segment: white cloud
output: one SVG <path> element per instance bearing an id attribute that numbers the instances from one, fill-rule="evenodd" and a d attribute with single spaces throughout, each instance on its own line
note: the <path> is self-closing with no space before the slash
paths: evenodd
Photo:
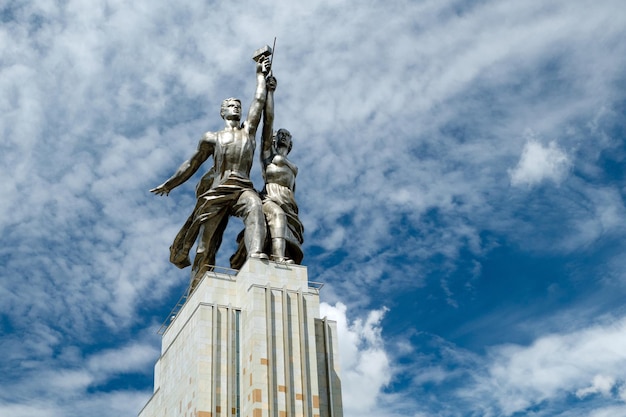
<path id="1" fill-rule="evenodd" d="M 88 369 L 96 376 L 104 375 L 105 377 L 112 374 L 132 372 L 145 373 L 146 369 L 150 369 L 154 361 L 159 355 L 159 350 L 154 346 L 150 344 L 139 344 L 133 343 L 133 344 L 120 348 L 112 350 L 101 351 L 90 358 L 87 363 Z"/>
<path id="2" fill-rule="evenodd" d="M 546 180 L 550 180 L 559 185 L 566 176 L 570 168 L 571 163 L 566 153 L 557 146 L 555 142 L 550 142 L 548 146 L 544 146 L 536 140 L 530 140 L 526 142 L 519 161 L 516 167 L 509 171 L 512 185 L 517 186 L 523 185 L 532 186 L 536 185 Z"/>
<path id="3" fill-rule="evenodd" d="M 135 416 L 142 407 L 149 396 L 148 392 L 123 391 L 122 392 L 96 393 L 92 395 L 67 398 L 67 394 L 60 393 L 57 398 L 29 398 L 22 404 L 0 403 L 0 415 L 14 417 L 28 417 L 34 415 L 44 417 L 76 417 L 85 416 L 85 409 L 92 415 L 103 417 Z"/>
<path id="4" fill-rule="evenodd" d="M 151 374 L 152 367 L 159 355 L 159 350 L 151 340 L 138 340 L 118 348 L 99 351 L 88 357 L 82 357 L 77 347 L 65 347 L 64 353 L 54 358 L 40 357 L 36 366 L 21 366 L 20 378 L 15 378 L 10 385 L 5 385 L 0 397 L 0 415 L 20 417 L 34 414 L 55 417 L 81 416 L 85 409 L 98 410 L 98 415 L 109 416 L 137 414 L 151 393 L 131 390 L 123 391 L 100 392 L 97 387 L 128 374 Z M 137 334 L 137 339 L 145 339 L 146 335 Z M 89 388 L 94 389 L 94 394 L 87 394 Z M 36 400 L 32 398 L 33 393 L 37 393 Z"/>
<path id="5" fill-rule="evenodd" d="M 334 307 L 326 303 L 320 303 L 320 317 L 326 317 L 337 322 L 340 368 L 340 378 L 342 382 L 344 413 L 347 417 L 354 416 L 370 416 L 381 415 L 380 399 L 383 395 L 381 391 L 391 381 L 391 364 L 383 343 L 381 322 L 386 309 L 370 311 L 365 319 L 360 318 L 350 321 L 347 316 L 347 307 L 339 302 Z"/>
<path id="6" fill-rule="evenodd" d="M 601 394 L 611 400 L 619 399 L 619 395 L 613 392 L 614 387 L 623 387 L 624 381 L 621 371 L 626 365 L 626 317 L 568 333 L 544 335 L 528 346 L 512 345 L 493 346 L 486 359 L 484 372 L 479 369 L 475 370 L 475 381 L 459 391 L 462 397 L 471 402 L 474 407 L 479 407 L 489 411 L 486 415 L 502 415 L 507 416 L 522 412 L 538 404 L 563 401 L 569 395 L 574 395 L 581 399 L 585 399 L 592 394 Z"/>
<path id="7" fill-rule="evenodd" d="M 614 377 L 610 376 L 601 375 L 597 375 L 593 378 L 592 385 L 586 388 L 580 389 L 576 391 L 576 397 L 583 398 L 589 395 L 596 394 L 601 394 L 606 397 L 611 397 L 611 391 L 615 385 L 616 381 Z"/>
<path id="8" fill-rule="evenodd" d="M 590 417 L 626 417 L 626 406 L 618 405 L 619 406 L 603 407 L 598 409 L 590 411 L 588 415 Z M 582 413 L 580 417 L 583 417 Z"/>

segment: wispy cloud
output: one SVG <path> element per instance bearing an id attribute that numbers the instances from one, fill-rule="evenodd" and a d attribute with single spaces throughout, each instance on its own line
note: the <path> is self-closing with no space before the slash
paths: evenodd
<path id="1" fill-rule="evenodd" d="M 575 331 L 545 334 L 536 338 L 529 345 L 507 344 L 491 346 L 482 354 L 473 353 L 433 336 L 423 335 L 414 346 L 388 346 L 388 354 L 395 360 L 406 362 L 410 357 L 411 368 L 415 372 L 411 379 L 412 388 L 395 392 L 401 404 L 412 404 L 417 415 L 476 416 L 507 416 L 530 413 L 539 416 L 557 415 L 561 416 L 607 415 L 610 411 L 622 416 L 626 409 L 623 396 L 625 381 L 619 370 L 623 367 L 625 359 L 623 333 L 626 322 L 623 318 L 606 318 L 601 322 Z M 451 389 L 445 405 L 430 394 L 434 386 L 447 386 Z M 428 345 L 436 348 L 427 354 L 418 352 L 427 352 Z M 419 400 L 414 399 L 417 392 Z"/>
<path id="2" fill-rule="evenodd" d="M 618 392 L 625 382 L 618 370 L 622 368 L 626 359 L 624 347 L 626 341 L 623 336 L 626 322 L 623 318 L 599 324 L 570 333 L 545 335 L 537 339 L 529 346 L 510 345 L 494 347 L 487 358 L 487 368 L 485 373 L 476 375 L 475 383 L 460 392 L 468 400 L 476 404 L 482 401 L 484 411 L 490 415 L 510 415 L 527 410 L 544 402 L 566 402 L 569 396 L 598 401 L 605 406 L 610 405 L 615 400 L 621 400 Z M 603 394 L 598 398 L 593 398 L 593 394 Z M 626 406 L 620 405 L 622 413 Z M 603 396 L 607 399 L 603 404 Z"/>
<path id="3" fill-rule="evenodd" d="M 294 136 L 293 160 L 300 168 L 297 197 L 305 227 L 305 259 L 311 279 L 325 282 L 324 300 L 345 305 L 346 339 L 359 344 L 354 357 L 364 359 L 369 351 L 381 367 L 363 369 L 350 365 L 355 374 L 371 377 L 374 392 L 388 386 L 381 401 L 387 404 L 414 368 L 394 368 L 382 337 L 365 338 L 366 329 L 394 335 L 393 346 L 415 346 L 382 325 L 380 313 L 384 306 L 403 309 L 402 325 L 419 332 L 431 303 L 442 296 L 448 308 L 458 311 L 475 301 L 508 295 L 476 292 L 489 269 L 493 249 L 503 247 L 539 256 L 588 258 L 568 284 L 577 301 L 590 285 L 609 292 L 623 291 L 624 183 L 624 83 L 626 19 L 620 1 L 492 2 L 441 1 L 357 2 L 202 3 L 181 1 L 175 5 L 143 0 L 82 3 L 15 1 L 0 6 L 0 130 L 3 139 L 0 144 L 0 229 L 4 243 L 0 249 L 0 327 L 3 333 L 0 385 L 13 387 L 1 401 L 0 415 L 71 415 L 87 404 L 138 404 L 149 390 L 145 387 L 114 392 L 84 391 L 106 367 L 107 357 L 126 354 L 131 362 L 110 368 L 111 377 L 143 367 L 150 349 L 125 342 L 160 318 L 190 278 L 167 262 L 169 243 L 193 206 L 193 179 L 166 198 L 156 198 L 146 191 L 164 180 L 190 155 L 204 131 L 220 129 L 219 104 L 224 97 L 239 96 L 246 104 L 253 92 L 252 50 L 278 37 L 274 68 L 279 84 L 276 96 L 276 125 L 288 128 Z M 624 384 L 607 363 L 556 384 L 585 405 L 595 404 L 608 377 L 614 378 L 611 400 Z M 25 400 L 44 388 L 32 382 L 55 365 L 60 382 L 74 388 L 75 397 L 40 403 Z M 524 348 L 491 350 L 495 363 L 515 365 Z M 233 222 L 218 261 L 225 264 L 240 224 Z M 437 382 L 447 370 L 437 363 L 429 365 L 430 384 L 447 393 Z M 585 408 L 590 415 L 621 411 L 621 404 Z M 469 368 L 482 363 L 468 350 L 462 351 Z M 555 395 L 542 380 L 537 382 L 548 399 Z M 393 411 L 401 415 L 420 415 L 409 407 Z M 419 391 L 441 403 L 446 395 Z M 257 165 L 252 173 L 256 186 L 262 185 Z M 551 286 L 550 276 L 536 287 Z M 518 381 L 501 380 L 517 388 Z M 449 416 L 457 411 L 442 406 Z"/>

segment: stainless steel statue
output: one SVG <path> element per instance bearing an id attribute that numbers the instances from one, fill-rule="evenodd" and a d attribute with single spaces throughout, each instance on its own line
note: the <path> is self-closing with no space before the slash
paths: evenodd
<path id="1" fill-rule="evenodd" d="M 268 91 L 264 116 L 261 153 L 262 170 L 265 186 L 261 194 L 263 203 L 263 209 L 269 229 L 271 240 L 271 258 L 277 262 L 294 263 L 300 264 L 303 257 L 301 246 L 303 239 L 304 228 L 298 217 L 298 207 L 295 200 L 296 178 L 299 169 L 287 157 L 292 148 L 292 137 L 289 131 L 285 129 L 279 129 L 273 136 L 274 100 L 273 96 L 275 85 L 274 83 Z"/>
<path id="2" fill-rule="evenodd" d="M 150 191 L 159 195 L 167 194 L 190 178 L 209 157 L 213 157 L 213 166 L 200 182 L 196 191 L 198 200 L 194 210 L 176 237 L 170 249 L 170 261 L 181 269 L 191 264 L 188 253 L 200 235 L 192 270 L 192 277 L 197 278 L 215 264 L 215 256 L 222 240 L 222 236 L 230 215 L 242 217 L 245 227 L 243 239 L 248 256 L 264 259 L 269 257 L 262 251 L 266 238 L 266 225 L 262 202 L 249 177 L 255 150 L 255 135 L 267 100 L 267 83 L 266 78 L 270 70 L 270 62 L 271 48 L 265 47 L 255 53 L 256 69 L 256 91 L 246 119 L 241 123 L 241 102 L 237 99 L 230 98 L 223 101 L 220 113 L 226 125 L 222 131 L 205 133 L 200 141 L 197 149 L 190 159 L 184 162 L 168 180 Z"/>
<path id="3" fill-rule="evenodd" d="M 292 138 L 290 132 L 285 129 L 279 129 L 274 135 L 273 131 L 274 111 L 274 91 L 276 87 L 276 79 L 270 75 L 268 79 L 268 91 L 263 120 L 262 141 L 260 156 L 265 186 L 261 193 L 263 208 L 268 227 L 269 235 L 266 239 L 265 251 L 271 253 L 270 259 L 277 262 L 289 264 L 295 263 L 300 264 L 303 257 L 302 246 L 304 228 L 298 217 L 298 207 L 295 200 L 296 178 L 299 169 L 287 157 L 292 147 Z M 245 246 L 242 242 L 242 235 L 238 236 L 239 246 L 237 253 L 231 258 L 231 266 L 237 270 L 245 260 Z"/>

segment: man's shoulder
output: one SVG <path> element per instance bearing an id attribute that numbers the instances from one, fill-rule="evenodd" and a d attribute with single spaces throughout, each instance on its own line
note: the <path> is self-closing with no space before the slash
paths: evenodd
<path id="1" fill-rule="evenodd" d="M 202 153 L 207 155 L 207 157 L 212 153 L 215 148 L 217 141 L 217 136 L 215 132 L 205 132 L 202 136 L 198 144 L 198 151 Z"/>
<path id="2" fill-rule="evenodd" d="M 215 132 L 207 131 L 202 136 L 201 141 L 205 141 L 209 142 L 213 141 L 213 142 L 217 139 L 219 132 Z"/>

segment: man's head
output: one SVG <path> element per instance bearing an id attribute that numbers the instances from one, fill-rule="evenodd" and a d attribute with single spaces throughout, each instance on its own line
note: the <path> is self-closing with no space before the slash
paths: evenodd
<path id="1" fill-rule="evenodd" d="M 237 120 L 237 121 L 241 119 L 241 100 L 234 98 L 228 98 L 223 101 L 221 106 L 220 115 L 223 119 L 228 120 Z"/>
<path id="2" fill-rule="evenodd" d="M 292 138 L 291 134 L 288 130 L 281 128 L 275 134 L 273 139 L 273 143 L 276 150 L 280 152 L 281 149 L 285 149 L 287 155 L 291 151 L 292 147 Z"/>

